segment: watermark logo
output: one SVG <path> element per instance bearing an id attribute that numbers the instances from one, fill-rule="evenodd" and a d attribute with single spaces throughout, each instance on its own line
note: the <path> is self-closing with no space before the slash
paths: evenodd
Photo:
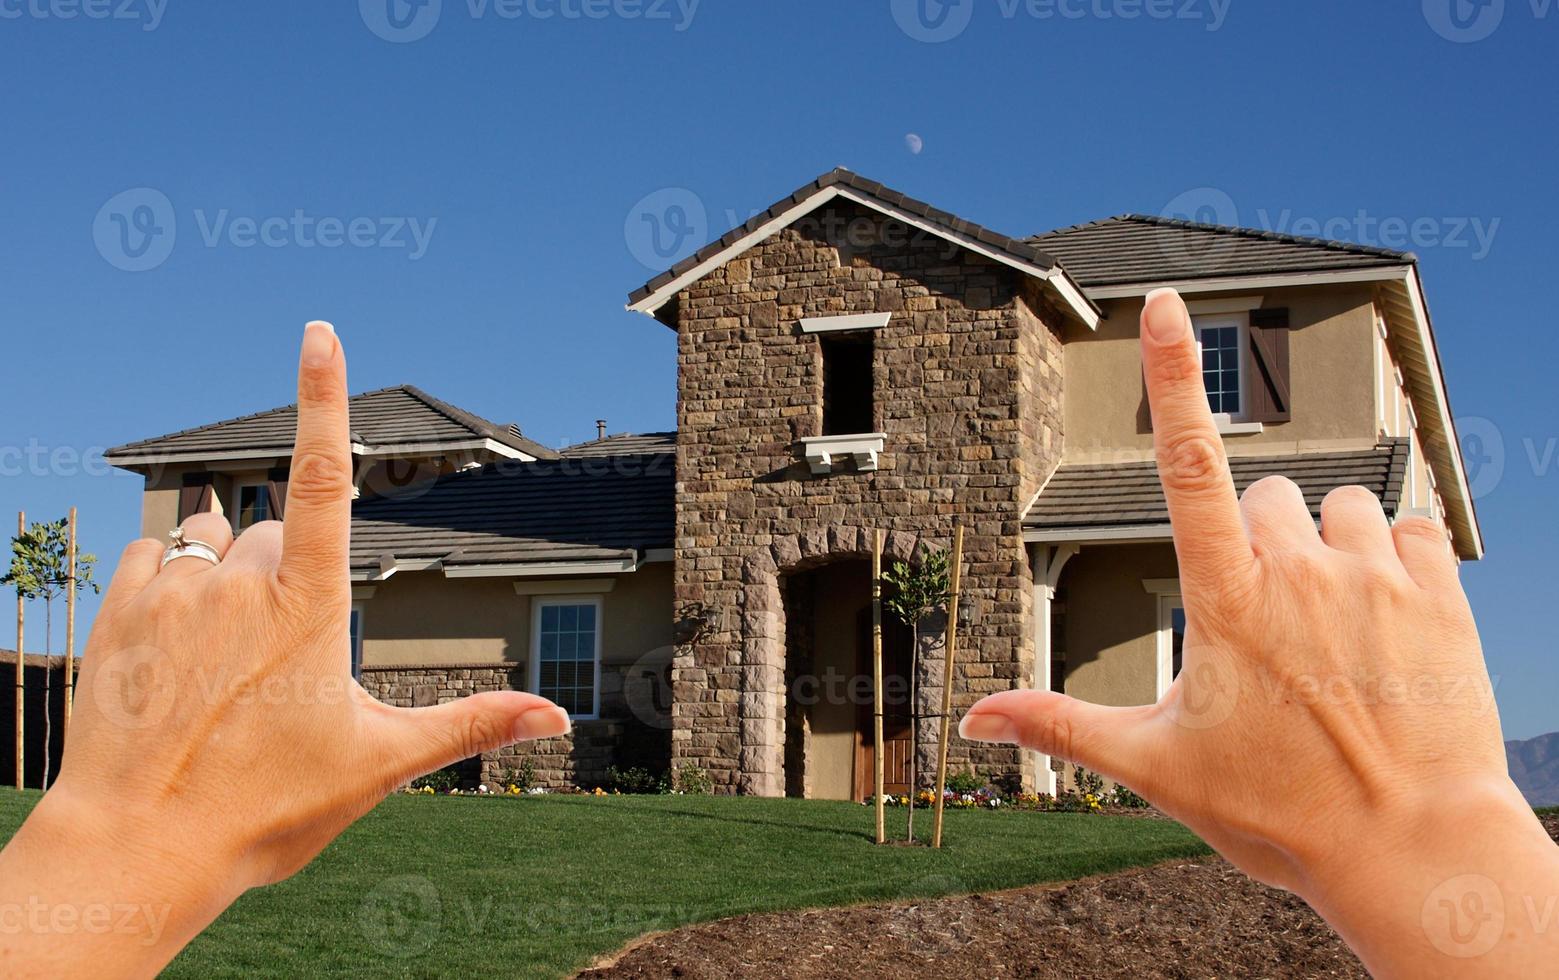
<path id="1" fill-rule="evenodd" d="M 675 652 L 671 646 L 661 646 L 642 655 L 623 673 L 623 698 L 632 714 L 647 727 L 654 729 L 669 730 L 673 723 L 673 703 L 671 679 L 672 660 Z"/>
<path id="2" fill-rule="evenodd" d="M 166 12 L 169 0 L 0 0 L 0 20 L 15 20 L 28 19 L 38 21 L 52 20 L 69 21 L 80 19 L 137 23 L 143 32 L 155 31 L 160 25 Z"/>
<path id="3" fill-rule="evenodd" d="M 172 711 L 176 697 L 177 685 L 175 672 L 165 651 L 148 646 L 126 648 L 116 652 L 98 668 L 93 678 L 91 694 L 95 705 L 109 721 L 127 730 L 145 730 L 161 724 Z"/>
<path id="4" fill-rule="evenodd" d="M 191 215 L 203 247 L 337 249 L 341 248 L 401 250 L 411 262 L 425 256 L 439 222 L 437 217 L 367 216 L 342 217 L 311 214 L 300 208 L 287 215 L 236 215 L 226 208 L 209 211 L 197 207 Z M 174 205 L 163 192 L 143 186 L 114 195 L 99 211 L 93 223 L 93 239 L 99 253 L 113 267 L 127 272 L 145 272 L 163 265 L 172 253 L 177 239 L 178 217 Z"/>
<path id="5" fill-rule="evenodd" d="M 891 8 L 893 19 L 902 31 L 911 39 L 925 43 L 940 43 L 952 40 L 964 33 L 972 19 L 975 0 L 892 0 Z"/>
<path id="6" fill-rule="evenodd" d="M 177 222 L 173 204 L 165 194 L 153 188 L 141 187 L 124 191 L 114 196 L 100 208 L 93 222 L 93 238 L 99 254 L 114 267 L 129 272 L 142 272 L 157 268 L 171 255 L 177 236 Z"/>
<path id="7" fill-rule="evenodd" d="M 442 0 L 359 0 L 359 11 L 364 23 L 372 33 L 384 40 L 394 43 L 408 43 L 420 40 L 429 35 L 438 24 L 442 11 Z"/>
<path id="8" fill-rule="evenodd" d="M 709 239 L 709 221 L 706 207 L 697 194 L 685 188 L 662 188 L 640 199 L 629 211 L 624 223 L 624 236 L 628 249 L 635 259 L 647 268 L 658 271 L 663 270 L 693 252 L 695 248 Z"/>
<path id="9" fill-rule="evenodd" d="M 1506 453 L 1502 433 L 1492 420 L 1481 417 L 1466 417 L 1455 420 L 1470 495 L 1476 501 L 1491 492 L 1499 485 L 1504 474 Z"/>
<path id="10" fill-rule="evenodd" d="M 1422 0 L 1422 10 L 1426 21 L 1436 34 L 1453 43 L 1472 43 L 1484 40 L 1493 34 L 1501 24 L 1505 13 L 1506 0 Z"/>
<path id="11" fill-rule="evenodd" d="M 1438 951 L 1453 957 L 1468 958 L 1480 956 L 1492 950 L 1501 937 L 1505 922 L 1504 896 L 1496 883 L 1485 875 L 1465 874 L 1446 880 L 1430 892 L 1422 907 L 1421 920 L 1425 934 Z"/>
<path id="12" fill-rule="evenodd" d="M 358 923 L 362 934 L 370 946 L 383 956 L 402 958 L 414 956 L 427 951 L 438 938 L 442 925 L 442 905 L 437 887 L 429 880 L 420 876 L 406 875 L 391 878 L 382 882 L 365 897 L 358 911 Z"/>
<path id="13" fill-rule="evenodd" d="M 1168 202 L 1160 212 L 1160 217 L 1191 223 L 1232 227 L 1239 225 L 1239 210 L 1233 198 L 1222 190 L 1211 187 L 1200 187 L 1183 192 Z M 1232 246 L 1233 240 L 1228 236 L 1216 233 L 1188 234 L 1177 228 L 1164 228 L 1157 235 L 1159 249 L 1175 267 L 1189 270 L 1204 265 Z"/>
<path id="14" fill-rule="evenodd" d="M 1192 655 L 1188 649 L 1185 660 L 1186 665 L 1172 687 L 1165 703 L 1167 714 L 1177 725 L 1194 730 L 1206 730 L 1222 724 L 1232 716 L 1239 702 L 1241 684 L 1237 672 L 1218 663 L 1211 654 L 1205 657 Z"/>

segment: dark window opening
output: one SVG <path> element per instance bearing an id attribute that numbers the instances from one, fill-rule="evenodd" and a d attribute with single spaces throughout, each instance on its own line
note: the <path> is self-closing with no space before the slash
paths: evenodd
<path id="1" fill-rule="evenodd" d="M 820 338 L 823 360 L 823 435 L 848 435 L 874 432 L 873 375 L 873 346 L 871 333 L 861 333 Z"/>

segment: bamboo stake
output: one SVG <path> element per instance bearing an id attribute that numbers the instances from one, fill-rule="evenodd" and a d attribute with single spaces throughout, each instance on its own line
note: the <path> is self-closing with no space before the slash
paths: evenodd
<path id="1" fill-rule="evenodd" d="M 885 764 L 883 741 L 883 673 L 881 585 L 881 558 L 883 547 L 883 532 L 878 528 L 873 535 L 872 568 L 872 620 L 874 716 L 874 795 L 876 844 L 885 844 L 884 782 Z"/>
<path id="2" fill-rule="evenodd" d="M 17 631 L 15 689 L 15 749 L 16 787 L 19 791 L 24 788 L 24 764 L 25 760 L 24 725 L 24 696 L 25 692 L 24 671 L 24 620 L 25 606 L 21 584 L 17 584 Z M 26 528 L 25 512 L 19 512 L 18 519 L 19 536 L 25 534 Z"/>
<path id="3" fill-rule="evenodd" d="M 950 585 L 948 629 L 946 643 L 938 760 L 935 790 L 935 809 L 932 847 L 940 849 L 941 841 L 950 732 L 951 698 L 956 653 L 963 531 L 961 524 L 955 524 Z"/>
<path id="4" fill-rule="evenodd" d="M 68 736 L 73 700 L 73 667 L 76 597 L 77 535 L 77 508 L 73 506 L 69 510 L 68 529 L 68 561 L 66 606 L 67 612 L 64 674 L 63 737 Z"/>

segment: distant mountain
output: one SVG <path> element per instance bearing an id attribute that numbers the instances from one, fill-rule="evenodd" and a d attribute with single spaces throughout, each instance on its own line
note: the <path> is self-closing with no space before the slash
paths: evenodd
<path id="1" fill-rule="evenodd" d="M 1510 775 L 1529 803 L 1535 806 L 1559 805 L 1559 731 L 1521 741 L 1507 741 L 1505 744 Z"/>

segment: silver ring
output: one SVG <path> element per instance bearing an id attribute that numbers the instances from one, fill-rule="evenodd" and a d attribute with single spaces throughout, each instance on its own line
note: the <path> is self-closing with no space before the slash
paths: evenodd
<path id="1" fill-rule="evenodd" d="M 213 546 L 205 542 L 186 538 L 183 528 L 176 528 L 168 534 L 172 545 L 165 550 L 160 567 L 164 567 L 175 559 L 186 557 L 198 557 L 216 566 L 221 563 L 221 556 Z"/>

